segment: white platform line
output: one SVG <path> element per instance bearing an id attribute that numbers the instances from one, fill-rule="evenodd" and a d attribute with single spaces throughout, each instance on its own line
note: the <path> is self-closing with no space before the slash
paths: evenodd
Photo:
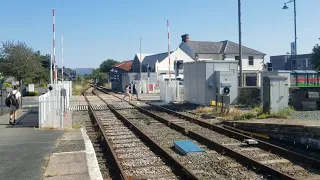
<path id="1" fill-rule="evenodd" d="M 83 128 L 81 128 L 82 135 L 85 143 L 86 150 L 86 154 L 88 169 L 89 174 L 90 178 L 90 180 L 103 180 L 102 174 L 101 174 L 100 170 L 96 156 L 93 146 L 88 136 Z"/>

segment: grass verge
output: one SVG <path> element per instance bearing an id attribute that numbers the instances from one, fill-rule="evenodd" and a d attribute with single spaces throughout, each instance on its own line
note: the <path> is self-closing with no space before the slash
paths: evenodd
<path id="1" fill-rule="evenodd" d="M 292 107 L 288 107 L 284 109 L 277 113 L 263 113 L 263 111 L 262 107 L 256 107 L 250 110 L 242 110 L 238 108 L 231 108 L 228 114 L 219 112 L 220 108 L 218 108 L 218 112 L 214 107 L 210 106 L 206 106 L 204 107 L 200 107 L 196 109 L 196 115 L 198 118 L 201 114 L 212 115 L 218 117 L 222 120 L 239 120 L 260 119 L 274 118 L 281 119 L 286 119 L 291 117 L 291 113 L 295 111 Z"/>

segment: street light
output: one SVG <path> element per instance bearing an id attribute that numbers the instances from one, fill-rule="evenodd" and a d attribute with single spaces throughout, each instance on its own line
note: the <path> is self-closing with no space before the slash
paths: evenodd
<path id="1" fill-rule="evenodd" d="M 296 0 L 291 0 L 285 3 L 284 4 L 283 8 L 281 9 L 287 10 L 285 9 L 289 9 L 288 8 L 287 4 L 290 3 L 292 3 L 293 1 L 294 5 L 294 32 L 295 36 L 294 47 L 294 52 L 296 62 L 297 60 L 297 38 L 296 23 Z"/>

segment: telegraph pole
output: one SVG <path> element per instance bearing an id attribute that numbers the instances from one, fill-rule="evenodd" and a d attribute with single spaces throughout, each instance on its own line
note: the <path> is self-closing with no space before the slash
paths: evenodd
<path id="1" fill-rule="evenodd" d="M 242 37 L 241 26 L 241 0 L 238 0 L 238 21 L 239 31 L 238 29 L 239 33 L 238 31 L 239 35 L 239 60 L 240 76 L 240 87 L 244 86 L 243 85 L 243 80 L 242 65 L 242 39 L 241 35 Z"/>
<path id="2" fill-rule="evenodd" d="M 140 95 L 142 92 L 142 72 L 141 74 L 142 70 L 142 54 L 141 56 L 142 50 L 142 37 L 140 37 Z"/>

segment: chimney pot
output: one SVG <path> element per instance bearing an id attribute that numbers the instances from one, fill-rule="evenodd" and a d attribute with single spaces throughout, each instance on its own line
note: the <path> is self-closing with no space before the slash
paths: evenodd
<path id="1" fill-rule="evenodd" d="M 182 41 L 186 43 L 190 42 L 189 41 L 189 34 L 185 34 L 180 37 L 182 37 Z"/>

